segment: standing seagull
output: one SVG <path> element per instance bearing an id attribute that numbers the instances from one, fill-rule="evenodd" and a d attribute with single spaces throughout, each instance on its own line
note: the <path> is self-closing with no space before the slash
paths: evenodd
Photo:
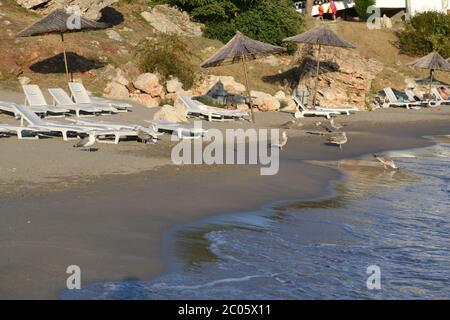
<path id="1" fill-rule="evenodd" d="M 382 155 L 373 154 L 374 158 L 383 164 L 384 168 L 386 169 L 390 169 L 399 170 L 398 166 L 395 163 L 391 158 L 385 155 L 382 156 Z"/>
<path id="2" fill-rule="evenodd" d="M 278 144 L 272 144 L 272 147 L 279 148 L 281 150 L 283 150 L 283 147 L 287 144 L 288 138 L 286 131 L 283 131 L 280 139 Z"/>
<path id="3" fill-rule="evenodd" d="M 325 124 L 321 122 L 317 122 L 315 126 L 320 127 L 324 129 L 329 133 L 334 133 L 338 131 L 344 127 L 345 126 L 334 123 L 334 119 L 332 119 L 329 121 L 329 125 Z"/>
<path id="4" fill-rule="evenodd" d="M 343 128 L 345 126 L 343 125 L 339 125 L 341 124 L 334 123 L 334 119 L 331 119 L 329 122 L 331 127 L 337 131 Z"/>
<path id="5" fill-rule="evenodd" d="M 338 134 L 330 136 L 327 141 L 331 144 L 338 145 L 340 149 L 341 151 L 342 149 L 342 145 L 346 144 L 348 141 L 348 139 L 345 132 L 343 132 Z"/>
<path id="6" fill-rule="evenodd" d="M 156 141 L 156 140 L 153 136 L 139 128 L 137 131 L 138 139 L 140 141 L 146 144 L 153 143 L 157 142 Z"/>
<path id="7" fill-rule="evenodd" d="M 90 132 L 89 136 L 85 137 L 78 142 L 78 143 L 73 146 L 75 148 L 83 148 L 80 150 L 92 152 L 94 150 L 91 148 L 90 147 L 94 145 L 96 141 L 96 137 L 95 132 L 91 133 Z"/>

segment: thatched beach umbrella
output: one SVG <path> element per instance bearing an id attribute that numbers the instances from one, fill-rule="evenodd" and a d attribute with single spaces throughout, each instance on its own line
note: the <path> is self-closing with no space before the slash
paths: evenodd
<path id="1" fill-rule="evenodd" d="M 255 40 L 252 39 L 244 35 L 238 31 L 232 39 L 214 55 L 203 62 L 200 66 L 203 68 L 215 67 L 220 66 L 237 63 L 242 63 L 245 76 L 247 94 L 250 100 L 250 106 L 252 117 L 252 121 L 255 122 L 251 98 L 248 76 L 247 66 L 246 62 L 250 60 L 254 60 L 271 54 L 285 52 L 284 48 L 276 46 Z"/>
<path id="2" fill-rule="evenodd" d="M 103 29 L 108 27 L 108 25 L 104 23 L 94 21 L 81 17 L 75 13 L 70 13 L 63 9 L 56 9 L 49 14 L 23 30 L 16 35 L 18 37 L 26 37 L 50 34 L 60 34 L 63 48 L 64 59 L 66 75 L 68 78 L 69 74 L 69 67 L 68 67 L 66 51 L 64 43 L 64 33 L 76 32 L 91 29 Z"/>
<path id="3" fill-rule="evenodd" d="M 436 52 L 432 52 L 426 56 L 410 63 L 407 65 L 416 68 L 425 69 L 430 70 L 430 76 L 429 93 L 431 98 L 433 80 L 433 76 L 435 71 L 443 71 L 450 72 L 450 63 L 445 60 L 440 54 Z"/>
<path id="4" fill-rule="evenodd" d="M 353 44 L 341 38 L 337 35 L 331 30 L 323 25 L 321 25 L 306 32 L 295 36 L 284 39 L 283 41 L 291 42 L 295 42 L 314 45 L 318 45 L 317 56 L 317 66 L 316 73 L 315 86 L 313 96 L 313 105 L 315 105 L 320 67 L 320 55 L 322 46 L 327 46 L 345 48 L 356 48 Z"/>

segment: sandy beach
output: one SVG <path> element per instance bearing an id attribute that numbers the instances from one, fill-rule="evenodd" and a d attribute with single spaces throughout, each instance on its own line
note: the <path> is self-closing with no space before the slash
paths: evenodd
<path id="1" fill-rule="evenodd" d="M 0 139 L 0 282 L 0 298 L 7 299 L 23 298 L 27 299 L 56 298 L 65 287 L 67 265 L 81 266 L 83 283 L 106 280 L 135 279 L 147 279 L 165 270 L 163 232 L 174 225 L 187 223 L 213 214 L 251 210 L 272 201 L 293 199 L 300 200 L 327 196 L 331 180 L 339 178 L 339 170 L 311 165 L 310 160 L 335 160 L 353 158 L 369 153 L 427 146 L 433 142 L 423 136 L 450 134 L 450 106 L 429 109 L 415 110 L 394 109 L 360 112 L 350 117 L 339 116 L 337 122 L 346 124 L 349 141 L 342 150 L 324 144 L 325 137 L 309 135 L 307 131 L 316 129 L 317 118 L 300 119 L 302 126 L 288 131 L 291 140 L 281 154 L 280 173 L 274 176 L 260 176 L 258 166 L 173 166 L 170 161 L 170 152 L 173 144 L 167 136 L 155 145 L 145 145 L 130 141 L 116 145 L 99 145 L 99 152 L 90 153 L 74 150 L 73 142 L 64 142 L 59 138 L 19 141 L 14 137 Z M 153 117 L 153 110 L 137 106 L 132 113 L 101 117 L 107 121 L 126 121 L 142 124 Z M 256 113 L 257 128 L 275 128 L 293 118 L 290 114 L 279 113 Z M 249 122 L 221 123 L 204 123 L 204 128 L 253 127 Z M 21 94 L 1 91 L 0 100 L 22 101 Z M 12 117 L 0 114 L 0 122 L 16 123 Z"/>

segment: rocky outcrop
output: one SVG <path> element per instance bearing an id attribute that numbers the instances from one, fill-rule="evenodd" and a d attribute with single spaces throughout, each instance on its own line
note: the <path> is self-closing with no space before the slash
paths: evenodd
<path id="1" fill-rule="evenodd" d="M 192 22 L 189 16 L 186 12 L 178 10 L 177 8 L 166 5 L 156 5 L 149 11 L 145 11 L 141 13 L 142 18 L 148 22 L 155 30 L 164 33 L 174 34 L 186 36 L 197 37 L 202 36 L 202 30 L 203 24 Z"/>
<path id="2" fill-rule="evenodd" d="M 118 2 L 118 0 L 16 0 L 17 3 L 23 7 L 41 14 L 47 14 L 52 11 L 59 8 L 66 8 L 70 6 L 78 6 L 80 9 L 82 15 L 87 18 L 96 20 L 101 17 L 100 11 L 104 8 L 114 3 Z"/>
<path id="3" fill-rule="evenodd" d="M 159 97 L 164 98 L 164 87 L 160 84 L 158 76 L 154 74 L 150 73 L 145 73 L 140 75 L 133 81 L 133 83 L 134 87 L 145 93 L 150 95 L 151 97 L 155 98 Z"/>
<path id="4" fill-rule="evenodd" d="M 168 80 L 166 84 L 166 88 L 168 93 L 177 93 L 183 91 L 183 84 L 177 79 L 179 78 L 175 78 Z"/>
<path id="5" fill-rule="evenodd" d="M 201 96 L 204 95 L 208 95 L 212 97 L 221 96 L 228 94 L 243 94 L 246 90 L 244 85 L 235 81 L 234 77 L 228 76 L 221 76 L 209 75 L 196 84 L 195 88 L 193 90 L 193 94 Z"/>
<path id="6" fill-rule="evenodd" d="M 373 59 L 365 59 L 353 50 L 337 49 L 328 48 L 321 58 L 321 64 L 317 95 L 317 100 L 321 105 L 328 106 L 356 106 L 361 109 L 364 109 L 366 104 L 366 93 L 370 91 L 372 82 L 383 69 L 383 64 Z M 309 92 L 309 103 L 312 103 L 312 94 L 314 90 L 316 70 L 316 61 L 311 58 L 306 58 L 301 62 L 299 81 L 297 93 Z"/>
<path id="7" fill-rule="evenodd" d="M 271 111 L 278 111 L 280 108 L 280 101 L 276 98 L 271 95 L 264 92 L 256 91 L 251 91 L 251 96 L 254 97 L 253 102 L 254 105 L 257 106 L 258 110 L 266 112 Z"/>
<path id="8" fill-rule="evenodd" d="M 155 112 L 154 119 L 157 120 L 165 120 L 174 123 L 183 122 L 187 122 L 187 112 L 185 108 L 179 103 L 175 103 L 174 107 L 170 105 L 164 105 L 156 114 Z"/>

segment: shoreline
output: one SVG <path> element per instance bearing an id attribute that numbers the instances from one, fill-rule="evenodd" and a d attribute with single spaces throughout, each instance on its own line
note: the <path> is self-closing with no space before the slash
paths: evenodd
<path id="1" fill-rule="evenodd" d="M 82 182 L 60 190 L 55 184 L 36 194 L 21 194 L 7 198 L 0 197 L 1 224 L 0 229 L 0 268 L 4 271 L 0 275 L 0 299 L 57 299 L 64 288 L 68 276 L 65 272 L 68 265 L 79 265 L 82 271 L 82 284 L 103 281 L 149 279 L 166 272 L 168 267 L 165 259 L 164 232 L 178 225 L 183 225 L 220 214 L 251 211 L 273 202 L 294 199 L 298 201 L 321 198 L 329 194 L 330 182 L 341 176 L 338 170 L 312 164 L 307 161 L 333 161 L 356 158 L 369 153 L 425 147 L 434 143 L 422 136 L 443 135 L 450 133 L 450 108 L 442 112 L 426 110 L 422 113 L 430 114 L 430 120 L 417 120 L 421 113 L 411 113 L 400 111 L 359 114 L 351 117 L 339 117 L 338 122 L 348 122 L 349 143 L 342 150 L 324 145 L 324 137 L 306 136 L 301 130 L 292 130 L 292 136 L 286 148 L 281 154 L 279 175 L 260 177 L 258 166 L 154 166 L 155 160 L 170 149 L 170 144 L 163 142 L 155 158 L 152 147 L 145 150 L 140 146 L 135 147 L 127 142 L 110 152 L 119 153 L 142 152 L 146 155 L 137 159 L 145 162 L 143 168 L 151 164 L 153 169 L 146 170 L 136 166 L 137 172 L 116 176 L 99 175 L 96 179 L 88 178 L 89 183 Z M 291 116 L 284 114 L 257 114 L 263 125 L 285 122 Z M 61 141 L 31 141 L 62 153 L 62 157 L 67 156 L 61 148 L 67 148 Z M 311 130 L 318 119 L 300 119 L 305 124 L 302 130 Z M 227 124 L 213 124 L 223 128 L 249 126 L 246 122 Z M 5 151 L 17 142 L 12 138 L 2 145 Z M 36 155 L 36 170 L 41 169 L 38 155 Z M 17 154 L 26 155 L 29 150 L 16 150 Z M 75 157 L 82 158 L 85 154 L 73 153 Z M 369 125 L 371 117 L 378 119 Z M 387 117 L 387 123 L 380 124 Z"/>

